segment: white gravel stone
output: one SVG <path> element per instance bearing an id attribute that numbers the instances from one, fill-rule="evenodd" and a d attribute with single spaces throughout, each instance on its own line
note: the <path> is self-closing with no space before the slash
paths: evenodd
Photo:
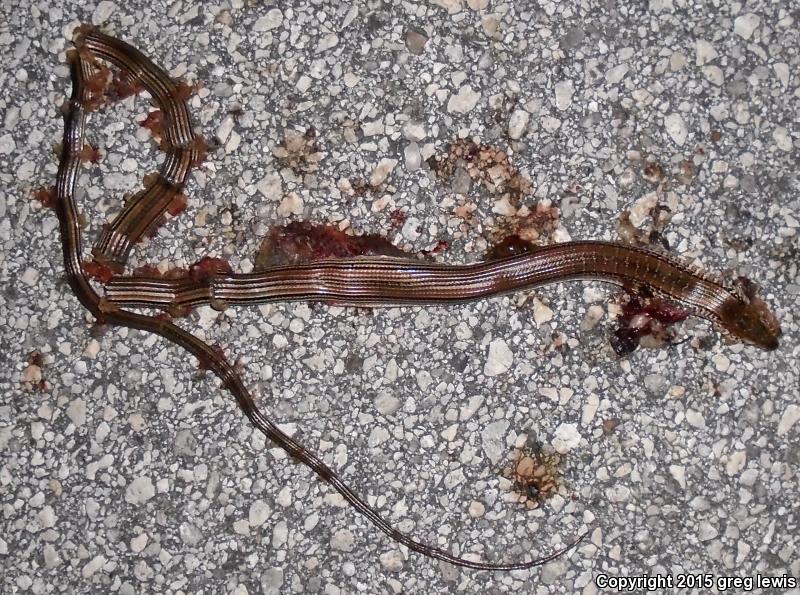
<path id="1" fill-rule="evenodd" d="M 485 512 L 485 506 L 482 502 L 475 500 L 470 503 L 469 508 L 469 513 L 471 517 L 476 518 L 480 518 L 484 516 Z"/>
<path id="2" fill-rule="evenodd" d="M 324 52 L 337 46 L 339 42 L 339 36 L 335 33 L 332 32 L 325 35 L 318 43 L 315 51 L 318 53 Z"/>
<path id="3" fill-rule="evenodd" d="M 481 93 L 473 90 L 471 86 L 467 84 L 462 86 L 457 93 L 451 96 L 448 102 L 447 109 L 449 113 L 466 113 L 470 111 L 474 108 L 481 97 Z"/>
<path id="4" fill-rule="evenodd" d="M 404 148 L 404 163 L 407 171 L 416 171 L 421 165 L 422 160 L 419 146 L 416 142 L 411 142 Z"/>
<path id="5" fill-rule="evenodd" d="M 786 128 L 782 126 L 776 126 L 773 131 L 772 135 L 776 146 L 783 151 L 790 152 L 793 147 L 793 141 Z"/>
<path id="6" fill-rule="evenodd" d="M 261 526 L 271 515 L 272 511 L 267 502 L 261 499 L 252 502 L 249 507 L 248 520 L 249 524 L 253 527 Z"/>
<path id="7" fill-rule="evenodd" d="M 489 346 L 488 356 L 484 366 L 484 373 L 488 376 L 497 376 L 506 373 L 512 367 L 514 356 L 504 339 L 500 338 L 492 340 Z"/>
<path id="8" fill-rule="evenodd" d="M 268 568 L 262 575 L 260 583 L 261 589 L 264 595 L 277 595 L 281 593 L 281 589 L 284 581 L 284 573 L 282 568 L 278 567 Z"/>
<path id="9" fill-rule="evenodd" d="M 590 394 L 587 399 L 582 411 L 581 422 L 582 426 L 589 426 L 594 419 L 599 406 L 599 397 L 595 394 Z"/>
<path id="10" fill-rule="evenodd" d="M 724 353 L 719 353 L 712 357 L 713 362 L 718 371 L 723 372 L 727 371 L 730 366 L 730 360 Z"/>
<path id="11" fill-rule="evenodd" d="M 313 80 L 312 78 L 306 75 L 303 75 L 298 78 L 298 80 L 296 84 L 296 88 L 300 93 L 304 93 L 312 86 Z"/>
<path id="12" fill-rule="evenodd" d="M 538 298 L 534 298 L 533 301 L 534 305 L 533 310 L 533 315 L 535 323 L 539 326 L 552 320 L 554 316 L 553 310 L 541 302 Z"/>
<path id="13" fill-rule="evenodd" d="M 272 172 L 265 175 L 256 185 L 257 190 L 266 198 L 272 200 L 276 200 L 282 197 L 283 193 L 283 187 L 281 178 L 279 174 L 275 172 Z"/>
<path id="14" fill-rule="evenodd" d="M 686 489 L 685 466 L 679 465 L 669 465 L 669 471 L 672 476 L 678 483 L 682 489 Z"/>
<path id="15" fill-rule="evenodd" d="M 560 424 L 556 429 L 555 433 L 555 437 L 553 441 L 553 447 L 559 454 L 565 454 L 580 444 L 581 436 L 578 430 L 577 424 L 564 422 Z"/>
<path id="16" fill-rule="evenodd" d="M 629 500 L 631 492 L 627 486 L 623 485 L 613 485 L 605 489 L 607 499 L 613 503 L 621 503 Z"/>
<path id="17" fill-rule="evenodd" d="M 287 521 L 280 520 L 274 527 L 272 533 L 272 548 L 278 549 L 284 546 L 287 542 L 289 533 Z"/>
<path id="18" fill-rule="evenodd" d="M 227 141 L 234 126 L 234 120 L 232 116 L 225 117 L 217 128 L 216 135 L 220 142 L 224 144 Z"/>
<path id="19" fill-rule="evenodd" d="M 67 408 L 66 413 L 69 418 L 76 427 L 83 426 L 86 422 L 86 412 L 87 414 L 86 401 L 79 398 L 72 401 Z"/>
<path id="20" fill-rule="evenodd" d="M 757 469 L 745 469 L 741 474 L 739 478 L 740 484 L 745 486 L 752 487 L 755 483 L 758 478 L 759 473 Z"/>
<path id="21" fill-rule="evenodd" d="M 704 521 L 699 524 L 698 530 L 698 537 L 702 542 L 708 541 L 715 538 L 718 534 L 718 530 L 709 521 Z"/>
<path id="22" fill-rule="evenodd" d="M 84 579 L 88 579 L 103 567 L 106 562 L 105 556 L 101 555 L 96 555 L 87 563 L 83 567 L 81 573 Z"/>
<path id="23" fill-rule="evenodd" d="M 54 510 L 51 506 L 47 505 L 40 510 L 38 514 L 38 518 L 42 528 L 50 528 L 55 526 L 57 518 L 55 514 Z"/>
<path id="24" fill-rule="evenodd" d="M 265 32 L 279 27 L 283 21 L 283 15 L 280 9 L 274 8 L 267 12 L 267 14 L 257 19 L 253 27 L 253 31 L 258 32 Z"/>
<path id="25" fill-rule="evenodd" d="M 625 64 L 620 64 L 613 67 L 606 71 L 605 75 L 605 79 L 607 83 L 612 84 L 616 84 L 623 80 L 624 76 L 627 74 L 629 67 Z"/>
<path id="26" fill-rule="evenodd" d="M 530 115 L 527 111 L 518 109 L 511 114 L 508 124 L 508 134 L 510 138 L 516 140 L 521 138 L 525 132 L 529 122 Z"/>
<path id="27" fill-rule="evenodd" d="M 740 450 L 732 453 L 728 458 L 726 465 L 726 473 L 730 476 L 736 475 L 740 473 L 746 465 L 747 459 L 746 451 Z"/>
<path id="28" fill-rule="evenodd" d="M 418 239 L 420 235 L 419 228 L 421 224 L 418 218 L 414 217 L 409 217 L 403 225 L 401 229 L 401 233 L 404 238 L 412 242 Z"/>
<path id="29" fill-rule="evenodd" d="M 5 134 L 0 137 L 0 155 L 6 155 L 11 153 L 16 150 L 16 144 L 11 134 Z"/>
<path id="30" fill-rule="evenodd" d="M 368 438 L 368 442 L 367 443 L 369 447 L 373 448 L 388 441 L 390 438 L 389 432 L 384 428 L 379 426 L 372 429 Z"/>
<path id="31" fill-rule="evenodd" d="M 760 17 L 753 13 L 748 13 L 738 16 L 734 21 L 734 32 L 746 40 L 749 40 L 760 23 Z"/>
<path id="32" fill-rule="evenodd" d="M 142 476 L 135 479 L 127 486 L 125 494 L 125 500 L 132 504 L 143 504 L 155 496 L 155 488 L 150 477 L 146 476 Z"/>
<path id="33" fill-rule="evenodd" d="M 383 158 L 378 164 L 373 171 L 370 178 L 370 185 L 374 187 L 379 186 L 385 182 L 398 162 L 396 159 Z"/>
<path id="34" fill-rule="evenodd" d="M 699 412 L 692 409 L 688 409 L 685 415 L 687 422 L 692 426 L 696 428 L 701 429 L 706 427 L 704 416 Z"/>
<path id="35" fill-rule="evenodd" d="M 722 86 L 725 81 L 724 74 L 721 68 L 715 65 L 710 65 L 702 68 L 703 74 L 708 81 L 717 86 Z"/>
<path id="36" fill-rule="evenodd" d="M 391 550 L 380 555 L 380 562 L 384 569 L 389 572 L 397 572 L 402 569 L 404 560 L 401 552 L 397 550 Z"/>
<path id="37" fill-rule="evenodd" d="M 106 22 L 116 9 L 115 3 L 107 0 L 99 2 L 92 15 L 92 24 L 96 26 L 100 25 Z"/>
<path id="38" fill-rule="evenodd" d="M 777 435 L 782 436 L 788 434 L 793 427 L 800 419 L 800 405 L 791 404 L 787 406 L 782 415 L 777 428 Z"/>
<path id="39" fill-rule="evenodd" d="M 44 558 L 45 564 L 47 568 L 54 568 L 58 566 L 63 562 L 58 552 L 53 545 L 49 544 L 45 544 L 43 551 Z M 0 555 L 4 552 L 0 551 Z"/>
<path id="40" fill-rule="evenodd" d="M 562 111 L 568 109 L 572 102 L 574 91 L 574 86 L 571 80 L 564 80 L 566 81 L 561 81 L 555 84 L 554 88 L 555 100 L 556 108 Z"/>
<path id="41" fill-rule="evenodd" d="M 712 44 L 705 40 L 700 39 L 695 42 L 695 61 L 697 66 L 701 66 L 704 65 L 718 57 L 718 54 Z"/>
<path id="42" fill-rule="evenodd" d="M 408 140 L 415 142 L 419 142 L 426 138 L 427 132 L 425 125 L 422 123 L 414 121 L 407 121 L 402 128 L 402 135 Z"/>
<path id="43" fill-rule="evenodd" d="M 304 207 L 304 200 L 297 192 L 289 192 L 283 199 L 277 209 L 277 214 L 282 217 L 286 217 L 290 215 L 302 215 Z"/>
<path id="44" fill-rule="evenodd" d="M 130 544 L 131 551 L 135 553 L 139 553 L 144 550 L 148 542 L 148 536 L 146 533 L 142 533 L 131 539 Z"/>
<path id="45" fill-rule="evenodd" d="M 509 427 L 509 422 L 506 420 L 500 420 L 486 425 L 481 432 L 482 446 L 484 452 L 493 464 L 497 464 L 500 460 L 504 453 L 505 447 L 505 437 Z"/>
<path id="46" fill-rule="evenodd" d="M 443 8 L 447 10 L 448 14 L 457 14 L 462 10 L 463 6 L 463 0 L 432 0 L 432 3 Z"/>
<path id="47" fill-rule="evenodd" d="M 664 126 L 668 134 L 677 145 L 682 146 L 686 140 L 688 134 L 688 130 L 685 122 L 683 118 L 680 114 L 674 113 L 664 117 Z"/>
<path id="48" fill-rule="evenodd" d="M 790 68 L 788 64 L 784 62 L 780 62 L 773 64 L 773 68 L 781 84 L 784 88 L 788 87 L 790 78 Z"/>
<path id="49" fill-rule="evenodd" d="M 361 128 L 362 130 L 362 134 L 366 137 L 378 135 L 382 135 L 384 132 L 384 124 L 381 119 L 373 121 L 363 123 Z"/>
<path id="50" fill-rule="evenodd" d="M 383 415 L 390 415 L 396 412 L 400 407 L 400 401 L 395 396 L 387 394 L 379 394 L 375 401 L 375 407 L 378 412 Z"/>
<path id="51" fill-rule="evenodd" d="M 331 539 L 331 545 L 334 549 L 347 552 L 352 551 L 355 543 L 354 535 L 350 530 L 344 529 L 340 529 L 334 533 Z"/>

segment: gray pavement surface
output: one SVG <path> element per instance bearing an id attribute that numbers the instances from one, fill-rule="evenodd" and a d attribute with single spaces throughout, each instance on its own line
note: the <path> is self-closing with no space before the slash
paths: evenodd
<path id="1" fill-rule="evenodd" d="M 800 433 L 799 362 L 800 11 L 793 1 L 505 2 L 470 0 L 383 2 L 178 2 L 20 3 L 0 0 L 0 353 L 0 590 L 4 593 L 429 593 L 438 592 L 597 593 L 597 579 L 661 575 L 708 593 L 699 579 L 800 576 Z M 325 485 L 252 430 L 230 396 L 180 349 L 154 337 L 122 329 L 96 330 L 64 281 L 56 216 L 30 196 L 54 181 L 61 106 L 70 88 L 64 54 L 74 26 L 91 22 L 137 46 L 174 75 L 200 84 L 190 104 L 199 131 L 216 142 L 204 166 L 190 177 L 188 209 L 135 251 L 132 264 L 186 265 L 205 255 L 225 256 L 237 270 L 251 270 L 256 249 L 271 225 L 304 218 L 361 233 L 379 233 L 417 253 L 447 241 L 440 261 L 474 262 L 497 236 L 540 202 L 561 210 L 541 241 L 617 237 L 617 219 L 624 210 L 644 229 L 653 204 L 668 205 L 673 216 L 663 232 L 673 252 L 712 271 L 742 273 L 761 284 L 784 329 L 780 350 L 770 353 L 725 341 L 711 325 L 693 318 L 679 326 L 680 344 L 617 357 L 608 346 L 615 289 L 596 284 L 563 284 L 459 307 L 364 310 L 301 304 L 197 312 L 181 323 L 236 356 L 261 405 L 293 435 L 321 455 L 398 527 L 451 551 L 497 562 L 547 554 L 588 528 L 591 536 L 573 552 L 534 571 L 495 573 L 464 570 L 411 554 L 372 528 Z M 80 177 L 88 240 L 161 159 L 148 133 L 136 124 L 150 104 L 139 96 L 92 115 L 88 136 L 106 155 Z M 503 151 L 532 192 L 511 201 L 497 169 L 473 175 L 464 162 L 447 178 L 430 167 L 460 137 Z M 558 452 L 556 493 L 532 508 L 503 472 L 518 448 Z M 314 128 L 315 141 L 305 154 L 281 155 L 287 137 Z M 799 592 L 761 584 L 754 592 Z"/>

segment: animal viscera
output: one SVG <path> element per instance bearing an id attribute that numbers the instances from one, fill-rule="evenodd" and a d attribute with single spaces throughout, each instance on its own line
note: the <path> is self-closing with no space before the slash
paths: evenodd
<path id="1" fill-rule="evenodd" d="M 133 246 L 162 216 L 182 189 L 190 169 L 203 149 L 193 131 L 188 109 L 178 87 L 169 76 L 134 47 L 85 25 L 76 31 L 75 49 L 68 52 L 73 94 L 65 107 L 65 128 L 56 186 L 56 207 L 61 229 L 64 262 L 70 286 L 80 302 L 102 322 L 155 333 L 186 349 L 222 380 L 252 424 L 295 459 L 311 468 L 379 529 L 411 550 L 458 565 L 481 570 L 523 569 L 541 565 L 574 547 L 586 534 L 550 555 L 519 563 L 487 563 L 458 557 L 397 531 L 316 456 L 286 434 L 258 408 L 234 367 L 214 348 L 172 323 L 168 317 L 135 313 L 123 308 L 133 306 L 172 311 L 207 303 L 217 308 L 282 300 L 312 300 L 354 305 L 447 304 L 471 300 L 568 279 L 597 279 L 629 287 L 643 287 L 712 322 L 732 337 L 769 349 L 775 349 L 780 332 L 777 322 L 751 284 L 727 285 L 663 254 L 618 243 L 586 241 L 551 245 L 524 254 L 467 265 L 448 265 L 394 257 L 359 257 L 328 260 L 274 268 L 250 274 L 236 274 L 222 268 L 212 268 L 203 274 L 167 279 L 153 275 L 113 276 L 103 284 L 103 296 L 96 291 L 82 262 L 82 241 L 75 196 L 87 110 L 97 104 L 98 78 L 103 72 L 99 59 L 111 62 L 151 95 L 164 117 L 162 148 L 167 156 L 158 174 L 150 177 L 145 189 L 135 194 L 113 223 L 105 227 L 92 253 L 99 264 L 121 272 Z"/>

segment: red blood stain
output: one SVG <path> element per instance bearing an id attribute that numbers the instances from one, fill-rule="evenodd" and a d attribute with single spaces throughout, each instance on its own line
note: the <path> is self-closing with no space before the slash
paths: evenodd
<path id="1" fill-rule="evenodd" d="M 382 236 L 374 234 L 353 237 L 330 225 L 318 225 L 306 221 L 294 222 L 282 227 L 274 227 L 263 241 L 256 256 L 255 266 L 257 270 L 315 260 L 370 255 L 401 256 L 409 256 Z"/>
<path id="2" fill-rule="evenodd" d="M 189 267 L 189 276 L 196 282 L 203 282 L 215 275 L 232 273 L 232 269 L 229 263 L 224 259 L 205 256 Z"/>
<path id="3" fill-rule="evenodd" d="M 90 278 L 94 279 L 102 283 L 107 283 L 117 273 L 112 266 L 92 260 L 93 261 L 83 261 L 82 266 L 83 272 Z"/>

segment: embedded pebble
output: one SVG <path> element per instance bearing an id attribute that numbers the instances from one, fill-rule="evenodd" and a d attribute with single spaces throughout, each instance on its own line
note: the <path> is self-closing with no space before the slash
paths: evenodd
<path id="1" fill-rule="evenodd" d="M 753 33 L 760 23 L 760 17 L 753 13 L 748 13 L 738 16 L 734 21 L 734 32 L 746 40 L 750 39 Z"/>
<path id="2" fill-rule="evenodd" d="M 278 215 L 282 217 L 286 217 L 290 215 L 302 215 L 304 207 L 304 202 L 301 196 L 295 192 L 291 192 L 285 196 L 281 202 L 277 210 Z"/>
<path id="3" fill-rule="evenodd" d="M 407 48 L 411 54 L 418 55 L 422 54 L 428 41 L 428 37 L 423 30 L 415 28 L 409 28 L 405 35 L 405 42 Z"/>
<path id="4" fill-rule="evenodd" d="M 320 53 L 328 50 L 333 48 L 337 46 L 339 42 L 339 36 L 335 33 L 331 32 L 324 36 L 319 42 L 316 47 L 316 53 Z"/>
<path id="5" fill-rule="evenodd" d="M 418 144 L 415 142 L 410 142 L 404 150 L 404 163 L 406 168 L 409 172 L 417 170 L 421 165 L 422 160 Z"/>
<path id="6" fill-rule="evenodd" d="M 471 517 L 475 518 L 479 518 L 485 515 L 485 508 L 484 504 L 477 500 L 470 503 L 468 511 Z"/>
<path id="7" fill-rule="evenodd" d="M 68 405 L 66 412 L 67 415 L 75 426 L 83 426 L 86 422 L 86 416 L 87 410 L 86 405 L 86 401 L 82 399 L 75 399 Z"/>
<path id="8" fill-rule="evenodd" d="M 695 44 L 695 62 L 698 67 L 706 64 L 717 58 L 718 54 L 711 43 L 702 39 L 698 39 Z"/>
<path id="9" fill-rule="evenodd" d="M 142 533 L 137 536 L 131 539 L 130 544 L 131 551 L 135 553 L 140 553 L 146 547 L 148 540 L 148 536 L 146 533 Z"/>
<path id="10" fill-rule="evenodd" d="M 556 428 L 555 437 L 553 441 L 553 447 L 559 454 L 565 454 L 580 444 L 581 438 L 577 424 L 571 423 L 562 423 Z"/>
<path id="11" fill-rule="evenodd" d="M 688 423 L 692 426 L 696 428 L 701 429 L 706 427 L 704 416 L 699 412 L 692 409 L 688 409 L 685 416 Z"/>
<path id="12" fill-rule="evenodd" d="M 388 394 L 380 394 L 375 401 L 375 407 L 378 412 L 383 415 L 390 415 L 396 412 L 400 407 L 400 401 L 395 396 Z"/>
<path id="13" fill-rule="evenodd" d="M 282 197 L 283 193 L 283 189 L 282 180 L 279 174 L 275 172 L 271 172 L 264 176 L 257 184 L 257 190 L 266 198 L 272 200 L 276 200 Z"/>
<path id="14" fill-rule="evenodd" d="M 278 27 L 283 23 L 283 15 L 280 9 L 276 8 L 271 8 L 265 15 L 258 18 L 253 27 L 253 31 L 258 32 L 264 32 L 269 31 Z"/>
<path id="15" fill-rule="evenodd" d="M 54 510 L 51 506 L 47 505 L 40 510 L 38 514 L 38 518 L 42 528 L 50 528 L 55 526 L 57 518 L 55 514 Z"/>
<path id="16" fill-rule="evenodd" d="M 282 568 L 278 567 L 273 567 L 265 570 L 261 576 L 260 586 L 264 595 L 278 595 L 281 591 L 284 580 L 284 572 Z"/>
<path id="17" fill-rule="evenodd" d="M 541 325 L 552 320 L 554 316 L 553 310 L 544 304 L 535 297 L 533 301 L 534 303 L 533 314 L 534 320 L 537 326 Z"/>
<path id="18" fill-rule="evenodd" d="M 101 554 L 97 554 L 99 555 L 94 556 L 90 561 L 83 566 L 81 573 L 84 579 L 88 579 L 92 576 L 103 567 L 106 562 L 106 558 Z"/>
<path id="19" fill-rule="evenodd" d="M 143 476 L 135 479 L 127 486 L 125 493 L 125 500 L 132 504 L 143 504 L 155 496 L 155 488 L 150 477 Z"/>
<path id="20" fill-rule="evenodd" d="M 739 450 L 730 455 L 726 464 L 726 471 L 728 475 L 735 475 L 740 473 L 746 464 L 747 460 L 746 450 Z"/>
<path id="21" fill-rule="evenodd" d="M 248 516 L 248 521 L 251 527 L 256 527 L 261 526 L 271 515 L 272 511 L 269 505 L 263 500 L 255 500 L 250 504 Z"/>
<path id="22" fill-rule="evenodd" d="M 664 125 L 665 129 L 672 139 L 677 145 L 682 146 L 686 140 L 688 134 L 688 130 L 685 122 L 683 118 L 680 114 L 674 113 L 664 117 Z"/>
<path id="23" fill-rule="evenodd" d="M 679 465 L 669 465 L 669 471 L 672 476 L 678 483 L 682 489 L 686 489 L 686 483 L 685 466 Z"/>
<path id="24" fill-rule="evenodd" d="M 449 100 L 447 106 L 448 113 L 466 113 L 470 111 L 474 108 L 481 97 L 481 93 L 474 91 L 470 85 L 463 85 L 456 94 L 452 95 Z"/>
<path id="25" fill-rule="evenodd" d="M 11 153 L 16 150 L 16 144 L 12 135 L 10 134 L 5 134 L 0 137 L 0 155 L 6 155 Z"/>
<path id="26" fill-rule="evenodd" d="M 402 554 L 399 550 L 392 550 L 380 555 L 380 562 L 384 569 L 389 572 L 397 572 L 402 569 L 404 560 Z"/>
<path id="27" fill-rule="evenodd" d="M 730 366 L 730 360 L 724 353 L 720 353 L 713 356 L 712 360 L 718 372 L 726 372 Z"/>
<path id="28" fill-rule="evenodd" d="M 497 376 L 506 373 L 512 367 L 514 356 L 504 339 L 494 339 L 489 345 L 488 356 L 484 366 L 484 373 L 488 376 Z"/>
<path id="29" fill-rule="evenodd" d="M 568 81 L 561 81 L 555 84 L 554 88 L 555 100 L 556 108 L 562 111 L 566 110 L 572 103 L 572 99 L 574 92 L 574 87 L 572 81 L 566 80 Z"/>
<path id="30" fill-rule="evenodd" d="M 525 132 L 529 122 L 530 114 L 524 110 L 516 110 L 510 115 L 508 126 L 508 134 L 510 138 L 516 140 L 521 138 Z"/>
<path id="31" fill-rule="evenodd" d="M 487 424 L 481 431 L 481 438 L 483 451 L 492 463 L 495 464 L 499 462 L 504 453 L 504 440 L 509 427 L 509 422 L 505 419 Z"/>
<path id="32" fill-rule="evenodd" d="M 96 26 L 101 25 L 107 21 L 116 9 L 115 3 L 107 0 L 103 0 L 98 3 L 92 15 L 92 24 Z"/>
<path id="33" fill-rule="evenodd" d="M 628 71 L 628 66 L 625 64 L 620 64 L 606 71 L 605 75 L 605 79 L 607 83 L 612 84 L 616 84 L 623 80 Z"/>
<path id="34" fill-rule="evenodd" d="M 793 141 L 786 128 L 782 126 L 776 126 L 773 131 L 772 136 L 776 146 L 783 151 L 788 152 L 792 150 L 793 146 Z"/>
<path id="35" fill-rule="evenodd" d="M 717 528 L 713 526 L 710 522 L 706 521 L 702 521 L 698 528 L 698 537 L 702 542 L 708 541 L 717 537 L 718 536 L 718 532 Z"/>
<path id="36" fill-rule="evenodd" d="M 383 158 L 378 164 L 373 171 L 370 178 L 370 185 L 374 187 L 379 186 L 385 182 L 398 162 L 396 159 Z"/>
<path id="37" fill-rule="evenodd" d="M 347 552 L 352 551 L 355 544 L 355 538 L 353 533 L 346 529 L 340 529 L 334 533 L 331 539 L 331 545 L 334 549 Z"/>
<path id="38" fill-rule="evenodd" d="M 788 434 L 793 427 L 800 419 L 800 405 L 790 404 L 786 408 L 781 416 L 777 429 L 777 435 L 782 436 Z"/>

